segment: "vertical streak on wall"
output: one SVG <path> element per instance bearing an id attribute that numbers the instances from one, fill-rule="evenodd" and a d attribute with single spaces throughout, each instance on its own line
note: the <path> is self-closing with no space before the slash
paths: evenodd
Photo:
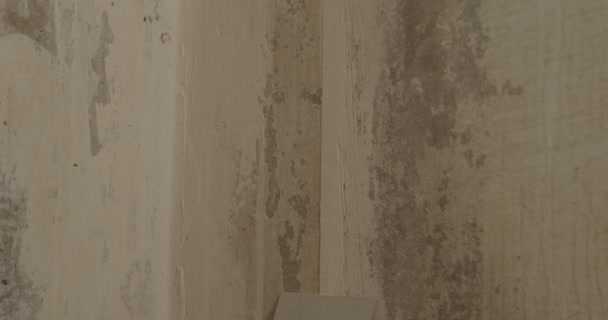
<path id="1" fill-rule="evenodd" d="M 322 210 L 322 292 L 327 293 L 373 296 L 381 300 L 379 319 L 526 319 L 605 318 L 608 262 L 606 258 L 607 215 L 597 213 L 607 208 L 606 157 L 605 58 L 608 47 L 600 40 L 608 29 L 606 5 L 601 1 L 590 1 L 584 4 L 562 1 L 400 1 L 386 0 L 369 7 L 362 1 L 326 2 L 324 38 L 336 47 L 324 50 L 324 74 Z"/>
<path id="2" fill-rule="evenodd" d="M 219 1 L 184 1 L 182 9 L 180 99 L 182 116 L 180 186 L 181 207 L 175 232 L 179 248 L 176 271 L 183 281 L 175 298 L 185 300 L 185 310 L 180 311 L 185 319 L 266 319 L 271 315 L 279 294 L 282 290 L 318 292 L 320 125 L 320 33 L 319 6 L 317 1 L 274 1 L 251 3 Z"/>
<path id="3" fill-rule="evenodd" d="M 320 164 L 320 118 L 322 93 L 321 82 L 321 46 L 320 1 L 304 1 L 300 0 L 280 1 L 272 0 L 269 8 L 273 16 L 266 42 L 271 66 L 266 75 L 264 91 L 260 98 L 263 105 L 266 123 L 265 136 L 265 154 L 267 175 L 265 210 L 267 218 L 265 265 L 265 318 L 269 317 L 280 291 L 318 293 Z"/>

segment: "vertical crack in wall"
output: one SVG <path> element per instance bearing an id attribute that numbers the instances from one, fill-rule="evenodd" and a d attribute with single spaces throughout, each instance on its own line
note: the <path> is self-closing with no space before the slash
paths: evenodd
<path id="1" fill-rule="evenodd" d="M 88 112 L 89 113 L 90 146 L 92 156 L 96 156 L 102 148 L 99 138 L 97 114 L 97 105 L 105 106 L 110 102 L 110 86 L 106 72 L 106 59 L 109 54 L 109 46 L 114 40 L 114 35 L 109 24 L 107 12 L 104 11 L 102 15 L 101 27 L 99 39 L 99 45 L 91 61 L 91 68 L 97 77 L 97 85 L 90 103 Z"/>
<path id="2" fill-rule="evenodd" d="M 10 178 L 4 173 L 0 177 L 0 319 L 35 319 L 42 305 L 41 289 L 35 285 L 24 268 L 20 261 L 22 245 L 22 233 L 27 227 L 27 200 L 25 190 L 15 185 L 15 180 Z"/>
<path id="3" fill-rule="evenodd" d="M 397 2 L 395 8 L 385 7 L 387 48 L 383 70 L 373 104 L 373 155 L 370 169 L 372 177 L 371 195 L 376 214 L 375 222 L 377 238 L 371 243 L 370 258 L 382 291 L 389 319 L 479 319 L 481 306 L 481 264 L 480 235 L 482 231 L 474 218 L 477 213 L 449 213 L 473 218 L 467 224 L 447 214 L 450 205 L 449 174 L 438 182 L 439 195 L 420 189 L 421 181 L 434 178 L 420 175 L 419 166 L 436 160 L 426 157 L 427 150 L 432 149 L 450 155 L 458 141 L 456 127 L 458 107 L 466 103 L 466 108 L 478 106 L 486 96 L 496 94 L 496 89 L 488 81 L 485 72 L 476 62 L 483 56 L 485 43 L 489 40 L 484 34 L 478 14 L 480 0 L 454 2 L 405 0 Z M 476 160 L 474 165 L 483 166 L 483 160 Z"/>

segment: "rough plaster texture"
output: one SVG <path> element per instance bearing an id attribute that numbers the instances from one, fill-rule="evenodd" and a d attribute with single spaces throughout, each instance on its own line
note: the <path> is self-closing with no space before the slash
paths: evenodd
<path id="1" fill-rule="evenodd" d="M 281 290 L 378 298 L 378 319 L 608 319 L 608 164 L 604 160 L 608 147 L 606 96 L 608 7 L 603 1 L 498 0 L 428 1 L 402 0 L 271 0 L 253 1 L 221 0 L 143 1 L 0 0 L 0 319 L 270 319 Z"/>
<path id="2" fill-rule="evenodd" d="M 606 97 L 606 55 L 608 48 L 601 42 L 608 28 L 607 7 L 603 1 L 572 2 L 562 1 L 325 1 L 324 5 L 324 67 L 322 187 L 321 293 L 376 297 L 382 301 L 377 319 L 603 319 L 608 317 L 608 230 L 607 165 L 604 159 L 608 145 Z"/>

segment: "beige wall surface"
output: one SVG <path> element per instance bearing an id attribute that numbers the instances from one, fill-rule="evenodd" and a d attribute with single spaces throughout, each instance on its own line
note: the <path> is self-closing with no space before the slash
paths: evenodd
<path id="1" fill-rule="evenodd" d="M 175 255 L 178 283 L 175 317 L 186 319 L 271 319 L 280 291 L 318 293 L 319 241 L 321 57 L 319 1 L 211 1 L 185 1 L 181 13 L 179 83 L 179 117 L 182 130 L 178 135 L 179 173 Z"/>
<path id="2" fill-rule="evenodd" d="M 392 1 L 324 1 L 324 72 L 321 225 L 321 293 L 376 297 L 381 300 L 378 319 L 608 319 L 608 161 L 608 105 L 608 47 L 606 43 L 608 4 L 604 1 Z"/>
<path id="3" fill-rule="evenodd" d="M 175 46 L 171 39 L 176 29 L 176 9 L 155 1 L 4 0 L 0 2 L 0 280 L 0 319 L 168 319 L 170 283 L 169 239 L 172 195 L 173 132 L 175 128 Z"/>
<path id="4" fill-rule="evenodd" d="M 0 319 L 271 319 L 281 290 L 378 298 L 377 319 L 608 319 L 608 171 L 608 86 L 607 5 L 602 1 L 497 0 L 428 1 L 404 0 L 181 0 L 97 1 L 55 0 L 0 0 Z"/>

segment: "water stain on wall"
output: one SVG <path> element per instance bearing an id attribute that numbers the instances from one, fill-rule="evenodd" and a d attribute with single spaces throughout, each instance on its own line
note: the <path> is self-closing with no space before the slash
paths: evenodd
<path id="1" fill-rule="evenodd" d="M 386 50 L 383 71 L 374 99 L 373 112 L 373 157 L 370 169 L 373 179 L 370 196 L 374 204 L 376 215 L 375 223 L 377 237 L 371 244 L 370 258 L 381 288 L 389 319 L 479 319 L 481 312 L 481 264 L 480 235 L 483 231 L 474 218 L 462 222 L 447 215 L 451 202 L 450 168 L 445 168 L 437 182 L 436 191 L 429 193 L 420 188 L 421 181 L 430 179 L 419 175 L 420 164 L 435 161 L 425 156 L 428 150 L 445 150 L 449 154 L 459 142 L 456 126 L 458 108 L 466 103 L 467 107 L 474 107 L 482 103 L 485 97 L 496 94 L 496 88 L 488 81 L 485 71 L 476 62 L 484 56 L 484 48 L 489 39 L 485 36 L 478 14 L 480 0 L 454 2 L 405 0 L 396 2 L 395 8 L 383 8 L 386 19 Z M 472 151 L 464 156 L 473 168 L 483 166 L 484 156 L 475 156 Z"/>
<path id="2" fill-rule="evenodd" d="M 114 35 L 109 24 L 107 12 L 102 13 L 101 27 L 99 39 L 99 44 L 95 54 L 91 60 L 91 67 L 97 78 L 97 85 L 89 106 L 90 147 L 92 156 L 96 156 L 102 148 L 99 138 L 97 118 L 97 106 L 102 106 L 107 105 L 110 101 L 110 84 L 107 77 L 106 70 L 106 59 L 109 54 L 109 46 L 114 40 Z"/>
<path id="3" fill-rule="evenodd" d="M 0 319 L 35 319 L 42 305 L 41 289 L 33 283 L 20 261 L 22 242 L 22 233 L 27 227 L 27 200 L 25 190 L 17 186 L 14 180 L 4 173 L 0 178 Z"/>
<path id="4" fill-rule="evenodd" d="M 52 53 L 56 53 L 56 42 L 54 20 L 54 4 L 52 0 L 4 0 L 0 2 L 0 36 L 8 34 L 17 33 L 23 34 Z"/>

